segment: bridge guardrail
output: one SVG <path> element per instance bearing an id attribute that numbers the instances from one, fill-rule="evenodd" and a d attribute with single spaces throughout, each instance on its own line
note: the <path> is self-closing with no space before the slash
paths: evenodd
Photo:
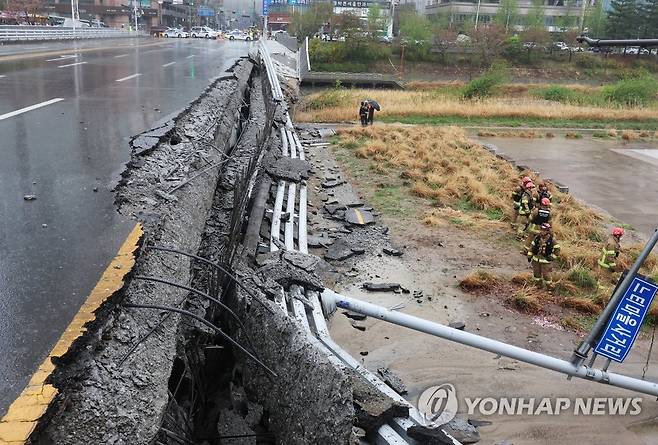
<path id="1" fill-rule="evenodd" d="M 141 31 L 137 32 L 110 28 L 76 28 L 74 31 L 73 28 L 38 26 L 0 26 L 0 42 L 6 43 L 11 42 L 34 41 L 61 40 L 83 39 L 104 38 L 116 38 L 127 37 L 146 36 L 147 34 Z"/>

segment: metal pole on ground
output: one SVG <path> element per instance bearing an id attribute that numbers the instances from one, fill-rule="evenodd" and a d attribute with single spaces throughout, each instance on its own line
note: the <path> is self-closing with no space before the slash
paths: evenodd
<path id="1" fill-rule="evenodd" d="M 322 295 L 323 308 L 331 310 L 337 307 L 369 316 L 465 345 L 487 351 L 568 375 L 646 394 L 658 397 L 658 384 L 581 365 L 577 365 L 568 361 L 531 351 L 495 340 L 453 328 L 403 313 L 395 311 L 356 299 L 337 294 L 326 288 Z"/>
<path id="2" fill-rule="evenodd" d="M 658 241 L 658 230 L 655 230 L 652 236 L 646 244 L 644 248 L 620 284 L 616 289 L 607 305 L 603 311 L 599 316 L 594 326 L 586 338 L 573 353 L 572 362 L 577 366 L 581 366 L 587 357 L 590 350 L 595 347 L 597 342 L 606 326 L 609 318 L 617 306 L 646 259 Z"/>

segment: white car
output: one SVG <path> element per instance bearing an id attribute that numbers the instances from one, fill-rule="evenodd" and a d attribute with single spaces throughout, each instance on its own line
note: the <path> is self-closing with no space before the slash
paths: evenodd
<path id="1" fill-rule="evenodd" d="M 190 34 L 192 38 L 198 38 L 215 39 L 218 37 L 219 33 L 213 30 L 207 26 L 197 26 L 191 28 Z"/>
<path id="2" fill-rule="evenodd" d="M 185 31 L 179 28 L 168 28 L 163 34 L 165 38 L 185 38 L 189 37 L 188 33 Z"/>
<path id="3" fill-rule="evenodd" d="M 251 41 L 252 37 L 248 34 L 242 31 L 238 30 L 233 30 L 226 34 L 226 38 L 230 40 L 240 40 Z"/>

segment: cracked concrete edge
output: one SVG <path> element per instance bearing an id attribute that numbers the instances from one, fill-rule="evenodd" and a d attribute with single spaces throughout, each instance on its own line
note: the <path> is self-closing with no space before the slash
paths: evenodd
<path id="1" fill-rule="evenodd" d="M 9 444 L 24 444 L 58 393 L 57 389 L 52 385 L 46 382 L 56 367 L 52 359 L 66 353 L 74 342 L 86 332 L 86 325 L 97 318 L 95 312 L 117 291 L 124 285 L 124 278 L 131 270 L 135 262 L 135 253 L 143 233 L 141 225 L 137 223 L 120 248 L 117 254 L 102 275 L 87 299 L 59 339 L 47 357 L 33 375 L 26 387 L 9 408 L 7 413 L 0 421 L 0 445 Z"/>
<path id="2" fill-rule="evenodd" d="M 145 341 L 122 367 L 116 366 L 135 340 L 150 328 L 157 320 L 152 311 L 129 309 L 106 305 L 106 316 L 96 329 L 81 342 L 75 353 L 69 354 L 67 366 L 55 375 L 53 384 L 60 389 L 57 406 L 48 410 L 47 420 L 41 422 L 31 439 L 36 443 L 62 443 L 73 444 L 106 443 L 117 437 L 133 444 L 150 443 L 157 433 L 167 400 L 167 385 L 176 351 L 176 336 L 181 320 L 179 315 L 171 316 L 158 332 Z M 153 209 L 137 200 L 141 192 L 153 192 L 154 186 L 143 180 L 148 171 L 130 164 L 115 192 L 125 194 L 129 199 L 119 204 L 123 212 L 143 221 L 146 243 L 173 245 L 185 251 L 195 251 L 198 247 L 205 220 L 218 179 L 218 175 L 204 175 L 177 192 L 178 203 L 160 202 Z M 140 274 L 162 276 L 181 283 L 188 281 L 190 274 L 190 261 L 176 256 L 159 254 L 152 251 L 140 252 L 135 268 Z M 136 303 L 169 305 L 187 293 L 131 279 L 117 298 Z M 245 90 L 254 65 L 248 61 L 238 67 L 236 78 L 221 86 L 221 91 L 209 91 L 193 103 L 206 100 L 204 107 L 213 106 L 235 109 L 241 100 L 235 92 Z M 164 141 L 150 156 L 163 161 L 173 156 L 182 156 L 193 148 L 180 144 L 179 151 L 174 150 Z M 175 125 L 196 124 L 199 111 L 191 105 L 190 112 L 179 117 Z M 223 117 L 217 124 L 222 127 L 217 137 L 228 138 L 231 130 Z M 155 210 L 159 214 L 154 218 L 143 218 Z M 211 157 L 219 159 L 219 154 L 212 152 Z"/>

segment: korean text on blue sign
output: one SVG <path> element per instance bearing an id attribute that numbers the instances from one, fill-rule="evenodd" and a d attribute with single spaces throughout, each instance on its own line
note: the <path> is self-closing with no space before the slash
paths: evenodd
<path id="1" fill-rule="evenodd" d="M 658 289 L 654 283 L 635 277 L 630 286 L 620 301 L 616 309 L 613 313 L 595 350 L 598 354 L 620 363 L 625 359 L 633 344 L 640 330 L 642 323 Z"/>
<path id="2" fill-rule="evenodd" d="M 267 16 L 269 12 L 269 1 L 267 0 L 263 0 L 263 14 L 261 15 Z"/>

